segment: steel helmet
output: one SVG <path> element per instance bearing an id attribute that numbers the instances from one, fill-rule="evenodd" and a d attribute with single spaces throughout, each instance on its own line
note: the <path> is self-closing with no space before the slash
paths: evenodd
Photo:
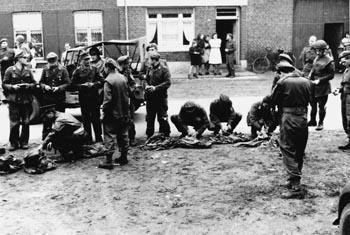
<path id="1" fill-rule="evenodd" d="M 318 49 L 327 49 L 328 44 L 323 40 L 317 40 L 312 46 L 313 48 Z"/>
<path id="2" fill-rule="evenodd" d="M 59 56 L 55 53 L 53 52 L 51 52 L 47 54 L 47 59 L 59 58 L 57 57 Z"/>
<path id="3" fill-rule="evenodd" d="M 25 39 L 23 35 L 19 35 L 16 37 L 16 41 L 20 43 L 24 43 L 25 41 Z"/>

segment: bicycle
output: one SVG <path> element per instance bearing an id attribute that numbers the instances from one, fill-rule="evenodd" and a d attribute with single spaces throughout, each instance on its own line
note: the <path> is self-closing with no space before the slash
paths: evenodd
<path id="1" fill-rule="evenodd" d="M 256 58 L 253 62 L 253 71 L 256 73 L 265 73 L 267 70 L 272 69 L 274 72 L 278 59 L 278 55 L 284 52 L 284 50 L 282 49 L 278 49 L 277 52 L 273 52 L 273 49 L 270 47 L 266 47 L 264 56 L 260 56 Z"/>

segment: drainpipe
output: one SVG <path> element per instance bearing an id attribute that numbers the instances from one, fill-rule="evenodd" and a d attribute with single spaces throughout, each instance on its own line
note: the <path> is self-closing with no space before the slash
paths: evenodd
<path id="1" fill-rule="evenodd" d="M 126 32 L 125 37 L 126 35 L 126 40 L 130 39 L 129 38 L 129 34 L 128 29 L 129 29 L 128 24 L 128 13 L 127 0 L 124 0 L 124 4 L 125 18 L 125 28 Z M 129 55 L 129 46 L 127 46 L 127 55 Z"/>

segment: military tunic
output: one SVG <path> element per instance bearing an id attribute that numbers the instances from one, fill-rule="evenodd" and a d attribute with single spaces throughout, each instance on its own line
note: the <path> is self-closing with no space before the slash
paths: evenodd
<path id="1" fill-rule="evenodd" d="M 341 103 L 342 117 L 342 121 L 344 129 L 350 141 L 350 69 L 348 68 L 347 68 L 344 73 L 342 79 L 340 93 L 341 91 Z"/>
<path id="2" fill-rule="evenodd" d="M 301 59 L 303 66 L 302 74 L 304 77 L 308 77 L 311 70 L 312 70 L 313 64 L 314 61 L 317 55 L 315 49 L 314 50 L 311 46 L 308 46 L 304 47 L 302 52 L 301 53 L 300 59 Z"/>
<path id="3" fill-rule="evenodd" d="M 236 47 L 235 42 L 234 40 L 228 40 L 226 43 L 225 51 L 226 53 L 226 64 L 229 76 L 235 76 L 235 70 L 234 66 L 235 62 L 235 57 L 234 52 L 236 51 Z"/>

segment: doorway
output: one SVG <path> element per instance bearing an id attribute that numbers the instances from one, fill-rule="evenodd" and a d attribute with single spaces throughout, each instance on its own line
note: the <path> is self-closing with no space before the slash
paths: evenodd
<path id="1" fill-rule="evenodd" d="M 226 43 L 226 34 L 229 33 L 233 34 L 233 37 L 236 43 L 237 43 L 237 39 L 235 31 L 235 24 L 236 20 L 216 20 L 216 31 L 218 35 L 218 39 L 219 37 L 222 41 L 221 48 L 221 54 L 223 63 L 226 63 L 225 49 Z"/>
<path id="2" fill-rule="evenodd" d="M 334 59 L 336 60 L 338 59 L 337 50 L 338 46 L 339 46 L 343 36 L 344 32 L 344 23 L 326 23 L 324 26 L 324 40 L 326 41 L 330 48 L 332 52 Z"/>

